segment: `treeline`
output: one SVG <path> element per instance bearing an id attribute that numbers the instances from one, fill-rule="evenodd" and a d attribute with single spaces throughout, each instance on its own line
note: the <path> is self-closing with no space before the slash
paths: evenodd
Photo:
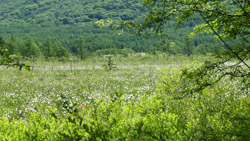
<path id="1" fill-rule="evenodd" d="M 140 36 L 136 36 L 129 33 L 125 33 L 119 36 L 118 33 L 106 28 L 101 28 L 95 25 L 86 24 L 85 26 L 67 26 L 49 27 L 27 26 L 0 26 L 1 33 L 0 36 L 2 36 L 6 43 L 5 48 L 9 49 L 9 53 L 14 53 L 26 57 L 43 57 L 47 59 L 52 57 L 59 58 L 67 58 L 72 55 L 77 56 L 82 59 L 86 58 L 86 57 L 95 55 L 118 54 L 122 54 L 126 57 L 126 52 L 130 53 L 137 52 L 143 52 L 155 54 L 157 52 L 166 52 L 170 54 L 200 54 L 215 53 L 223 49 L 223 45 L 216 41 L 211 35 L 203 34 L 192 39 L 188 38 L 188 34 L 192 31 L 190 27 L 184 27 L 178 30 L 174 30 L 173 28 L 168 28 L 168 31 L 164 37 L 160 36 L 152 36 L 148 37 Z M 165 43 L 159 44 L 160 43 L 165 40 Z"/>
<path id="2" fill-rule="evenodd" d="M 196 54 L 205 54 L 218 52 L 223 49 L 223 45 L 219 43 L 209 34 L 203 34 L 193 39 L 187 38 L 194 26 L 203 21 L 188 21 L 178 30 L 173 29 L 176 27 L 175 23 L 171 21 L 166 24 L 167 31 L 166 36 L 153 36 L 147 37 L 139 36 L 135 36 L 131 34 L 133 30 L 118 37 L 117 33 L 107 28 L 101 28 L 96 25 L 89 25 L 90 21 L 94 21 L 102 19 L 111 19 L 116 21 L 135 20 L 139 21 L 143 20 L 148 9 L 142 6 L 141 0 L 133 0 L 129 1 L 125 0 L 38 0 L 1 0 L 0 3 L 1 7 L 0 12 L 0 35 L 6 42 L 5 48 L 9 50 L 9 53 L 14 53 L 28 58 L 33 57 L 37 58 L 42 57 L 46 59 L 53 58 L 68 58 L 73 55 L 83 59 L 89 56 L 111 54 L 123 54 L 125 57 L 127 53 L 140 52 L 145 52 L 154 54 L 157 52 L 166 52 L 170 54 L 185 54 L 189 55 Z"/>
<path id="3" fill-rule="evenodd" d="M 116 55 L 123 55 L 125 58 L 129 54 L 135 53 L 136 52 L 132 49 L 128 48 L 117 49 L 119 48 L 111 48 L 94 51 L 93 50 L 90 46 L 86 45 L 84 38 L 81 36 L 73 42 L 69 49 L 62 46 L 62 44 L 57 38 L 53 37 L 48 37 L 45 42 L 41 43 L 36 41 L 30 37 L 24 40 L 17 39 L 13 34 L 11 34 L 9 39 L 5 40 L 1 39 L 2 45 L 3 43 L 3 48 L 6 50 L 9 55 L 15 54 L 19 56 L 21 56 L 26 59 L 32 59 L 43 58 L 47 60 L 56 59 L 63 61 L 67 60 L 68 59 L 72 56 L 78 57 L 79 59 L 83 60 L 90 56 L 101 56 L 109 54 Z"/>
<path id="4" fill-rule="evenodd" d="M 36 41 L 30 37 L 30 36 L 23 40 L 21 39 L 16 38 L 13 34 L 11 34 L 9 39 L 5 40 L 1 39 L 2 45 L 3 43 L 3 48 L 6 50 L 9 55 L 15 54 L 19 56 L 21 56 L 26 59 L 32 59 L 43 58 L 47 60 L 56 59 L 62 60 L 63 61 L 68 59 L 72 56 L 78 57 L 79 59 L 83 60 L 90 56 L 101 56 L 110 54 L 115 55 L 122 55 L 126 57 L 130 54 L 136 53 L 133 49 L 129 48 L 119 48 L 121 49 L 115 48 L 102 49 L 94 51 L 93 52 L 93 48 L 86 44 L 84 37 L 80 36 L 75 40 L 70 42 L 72 42 L 71 47 L 67 48 L 63 47 L 62 44 L 57 38 L 53 37 L 49 37 L 44 41 L 46 42 L 40 42 Z"/>

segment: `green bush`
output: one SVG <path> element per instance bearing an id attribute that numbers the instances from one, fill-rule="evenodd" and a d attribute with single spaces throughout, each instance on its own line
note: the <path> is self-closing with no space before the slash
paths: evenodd
<path id="1" fill-rule="evenodd" d="M 239 90 L 235 85 L 238 82 L 233 82 L 225 78 L 224 81 L 208 87 L 201 91 L 187 93 L 198 86 L 195 82 L 194 77 L 187 77 L 183 74 L 181 69 L 169 69 L 160 70 L 161 75 L 156 92 L 152 94 L 145 92 L 142 96 L 137 93 L 134 94 L 135 99 L 131 100 L 126 99 L 125 94 L 119 91 L 111 92 L 109 97 L 96 98 L 89 100 L 89 105 L 85 106 L 80 106 L 65 95 L 61 94 L 60 99 L 53 107 L 42 108 L 42 105 L 38 106 L 36 112 L 28 111 L 23 118 L 11 120 L 3 117 L 0 121 L 0 140 L 248 140 L 250 129 L 250 99 L 247 94 Z M 185 66 L 191 68 L 199 68 L 198 65 L 193 64 Z M 208 80 L 205 77 L 201 82 Z"/>

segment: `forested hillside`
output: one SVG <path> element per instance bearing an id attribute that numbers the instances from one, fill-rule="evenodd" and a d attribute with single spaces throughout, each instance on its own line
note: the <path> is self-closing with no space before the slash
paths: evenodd
<path id="1" fill-rule="evenodd" d="M 162 37 L 153 36 L 148 39 L 126 33 L 120 36 L 115 32 L 110 29 L 105 28 L 101 28 L 96 25 L 91 25 L 90 22 L 102 19 L 111 19 L 115 21 L 135 20 L 142 21 L 147 13 L 147 7 L 143 7 L 140 0 L 133 0 L 129 1 L 125 0 L 0 0 L 0 36 L 2 36 L 6 44 L 3 46 L 8 49 L 10 54 L 15 53 L 27 57 L 31 57 L 31 56 L 48 58 L 53 57 L 66 58 L 71 55 L 75 55 L 83 59 L 90 55 L 119 54 L 126 54 L 134 52 L 144 52 L 155 53 L 155 51 L 164 51 L 163 48 L 158 46 L 159 42 L 162 38 Z M 217 52 L 222 48 L 221 44 L 215 42 L 211 35 L 204 34 L 193 39 L 187 39 L 188 34 L 191 32 L 196 23 L 192 21 L 188 21 L 180 30 L 174 30 L 174 23 L 167 23 L 167 48 L 164 50 L 171 54 L 187 53 L 187 45 L 192 54 L 205 54 L 211 52 Z"/>
<path id="2" fill-rule="evenodd" d="M 134 20 L 142 17 L 146 10 L 146 8 L 142 8 L 141 0 L 133 0 L 131 1 L 123 0 L 65 0 L 3 0 L 0 2 L 1 6 L 0 13 L 1 13 L 0 18 L 1 24 L 10 25 L 17 25 L 21 24 L 26 25 L 38 25 L 42 26 L 57 25 L 65 25 L 80 24 L 84 22 L 89 22 L 95 20 L 105 19 L 122 20 Z"/>

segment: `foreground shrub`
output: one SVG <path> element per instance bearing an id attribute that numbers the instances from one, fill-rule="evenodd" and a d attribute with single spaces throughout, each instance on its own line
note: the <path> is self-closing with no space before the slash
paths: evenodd
<path id="1" fill-rule="evenodd" d="M 145 93 L 143 96 L 135 94 L 136 100 L 128 100 L 123 93 L 117 92 L 108 98 L 92 99 L 87 106 L 81 105 L 67 101 L 67 97 L 61 94 L 61 101 L 54 106 L 57 108 L 48 107 L 45 109 L 37 107 L 37 113 L 29 111 L 23 118 L 11 120 L 3 117 L 0 121 L 0 140 L 234 140 L 248 140 L 250 137 L 250 102 L 249 93 L 240 90 L 236 85 L 237 81 L 233 82 L 226 78 L 221 82 L 207 87 L 200 91 L 191 91 L 200 87 L 196 82 L 205 82 L 207 78 L 195 81 L 195 77 L 187 77 L 178 69 L 166 69 L 161 71 L 162 75 L 157 90 L 152 94 Z M 190 65 L 194 68 L 200 66 Z"/>

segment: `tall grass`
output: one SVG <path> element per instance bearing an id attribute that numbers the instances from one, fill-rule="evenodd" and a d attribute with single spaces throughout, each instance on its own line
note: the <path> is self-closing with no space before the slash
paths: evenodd
<path id="1" fill-rule="evenodd" d="M 158 56 L 158 60 L 155 56 L 137 54 L 126 58 L 114 57 L 115 63 L 118 67 L 112 70 L 105 70 L 102 66 L 107 63 L 107 58 L 94 58 L 81 62 L 73 62 L 59 64 L 55 60 L 53 63 L 47 62 L 34 62 L 35 69 L 31 72 L 25 71 L 18 71 L 14 69 L 0 69 L 1 80 L 0 87 L 0 127 L 0 139 L 3 140 L 245 140 L 249 139 L 250 125 L 249 119 L 250 105 L 249 93 L 241 90 L 237 83 L 225 78 L 224 80 L 197 93 L 185 93 L 193 84 L 191 80 L 187 80 L 181 76 L 181 67 L 200 67 L 191 63 L 185 63 L 188 59 L 182 56 L 172 57 Z M 46 69 L 37 67 L 38 66 L 46 66 Z M 202 63 L 204 58 L 200 58 L 200 63 Z M 193 58 L 189 60 L 192 62 Z"/>

